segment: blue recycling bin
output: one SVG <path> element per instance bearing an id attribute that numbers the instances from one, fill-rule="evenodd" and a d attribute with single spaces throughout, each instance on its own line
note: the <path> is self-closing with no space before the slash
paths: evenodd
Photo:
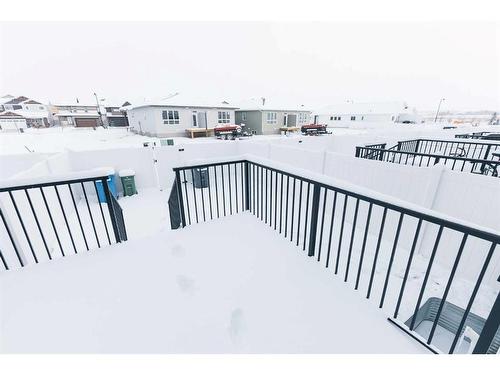
<path id="1" fill-rule="evenodd" d="M 107 182 L 111 195 L 112 194 L 116 199 L 118 196 L 116 185 L 116 179 L 114 174 L 108 175 Z M 96 185 L 98 194 L 98 198 L 100 203 L 107 203 L 107 202 L 102 182 L 102 180 L 98 180 L 97 182 L 96 180 Z"/>

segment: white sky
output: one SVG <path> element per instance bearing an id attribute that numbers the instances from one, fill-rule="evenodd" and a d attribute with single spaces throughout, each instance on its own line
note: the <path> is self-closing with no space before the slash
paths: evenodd
<path id="1" fill-rule="evenodd" d="M 94 102 L 93 92 L 117 104 L 167 96 L 175 92 L 191 97 L 233 101 L 264 97 L 280 102 L 305 105 L 316 108 L 349 100 L 361 102 L 368 101 L 403 100 L 420 110 L 434 110 L 441 97 L 447 98 L 442 110 L 453 109 L 500 109 L 500 68 L 499 49 L 500 27 L 497 22 L 357 23 L 324 22 L 308 23 L 209 22 L 117 23 L 0 23 L 0 94 L 24 95 L 44 101 L 75 100 Z"/>

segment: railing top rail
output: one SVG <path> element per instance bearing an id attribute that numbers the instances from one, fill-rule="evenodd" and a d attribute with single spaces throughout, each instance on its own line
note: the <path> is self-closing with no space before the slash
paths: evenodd
<path id="1" fill-rule="evenodd" d="M 436 211 L 424 208 L 406 201 L 361 187 L 324 175 L 289 166 L 285 164 L 247 154 L 242 157 L 232 159 L 219 162 L 186 165 L 174 168 L 174 171 L 196 168 L 201 168 L 245 162 L 251 163 L 285 175 L 294 178 L 329 189 L 375 204 L 406 215 L 416 217 L 435 224 L 489 241 L 496 243 L 500 243 L 500 232 L 492 229 L 483 227 L 463 220 L 454 218 Z"/>
<path id="2" fill-rule="evenodd" d="M 450 159 L 462 161 L 467 161 L 473 163 L 486 163 L 500 165 L 500 161 L 493 160 L 487 159 L 481 159 L 471 158 L 456 156 L 437 154 L 427 153 L 422 153 L 409 151 L 405 151 L 393 149 L 382 149 L 372 148 L 364 146 L 356 146 L 356 148 L 376 151 L 382 152 L 402 154 L 406 154 L 414 156 L 431 157 L 441 158 L 446 159 Z"/>
<path id="3" fill-rule="evenodd" d="M 0 192 L 19 190 L 49 186 L 83 182 L 96 180 L 107 177 L 114 172 L 108 168 L 98 168 L 92 170 L 77 172 L 73 172 L 62 175 L 53 175 L 33 178 L 11 179 L 7 179 L 0 181 Z"/>
<path id="4" fill-rule="evenodd" d="M 482 139 L 478 139 L 477 141 L 472 140 L 470 141 L 464 141 L 453 139 L 443 139 L 423 138 L 419 138 L 415 139 L 411 139 L 402 141 L 398 141 L 398 143 L 402 143 L 420 141 L 427 141 L 438 142 L 449 143 L 470 144 L 475 144 L 494 145 L 498 145 L 500 141 Z"/>

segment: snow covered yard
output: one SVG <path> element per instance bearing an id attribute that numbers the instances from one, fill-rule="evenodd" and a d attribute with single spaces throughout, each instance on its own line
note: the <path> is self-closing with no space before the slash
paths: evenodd
<path id="1" fill-rule="evenodd" d="M 45 352 L 158 353 L 425 353 L 425 349 L 387 321 L 383 313 L 347 288 L 322 267 L 280 238 L 276 232 L 255 220 L 248 212 L 176 231 L 164 231 L 150 237 L 101 250 L 27 268 L 19 272 L 3 273 L 0 277 L 1 312 L 0 343 L 2 352 Z"/>

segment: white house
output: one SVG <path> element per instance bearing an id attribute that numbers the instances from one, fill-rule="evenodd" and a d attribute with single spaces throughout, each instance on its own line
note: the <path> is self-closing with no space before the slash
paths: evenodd
<path id="1" fill-rule="evenodd" d="M 49 127 L 49 112 L 47 106 L 35 100 L 22 96 L 14 97 L 10 95 L 6 95 L 0 99 L 0 114 L 10 113 L 10 118 L 13 114 L 17 115 L 16 117 L 25 119 L 27 127 Z"/>
<path id="2" fill-rule="evenodd" d="M 26 119 L 20 115 L 9 111 L 0 112 L 0 131 L 5 132 L 13 132 L 22 131 L 27 128 Z"/>
<path id="3" fill-rule="evenodd" d="M 406 102 L 385 102 L 357 103 L 351 102 L 335 105 L 331 105 L 323 108 L 317 111 L 314 116 L 315 123 L 326 124 L 331 127 L 342 126 L 347 126 L 351 124 L 370 123 L 416 123 L 421 122 L 420 118 L 417 113 L 415 108 L 410 108 Z"/>
<path id="4" fill-rule="evenodd" d="M 225 102 L 190 101 L 177 96 L 166 99 L 123 107 L 127 112 L 130 129 L 135 132 L 146 135 L 155 136 L 182 136 L 186 135 L 186 129 L 195 128 L 206 129 L 204 128 L 213 129 L 218 125 L 235 123 L 235 111 L 236 107 Z"/>

